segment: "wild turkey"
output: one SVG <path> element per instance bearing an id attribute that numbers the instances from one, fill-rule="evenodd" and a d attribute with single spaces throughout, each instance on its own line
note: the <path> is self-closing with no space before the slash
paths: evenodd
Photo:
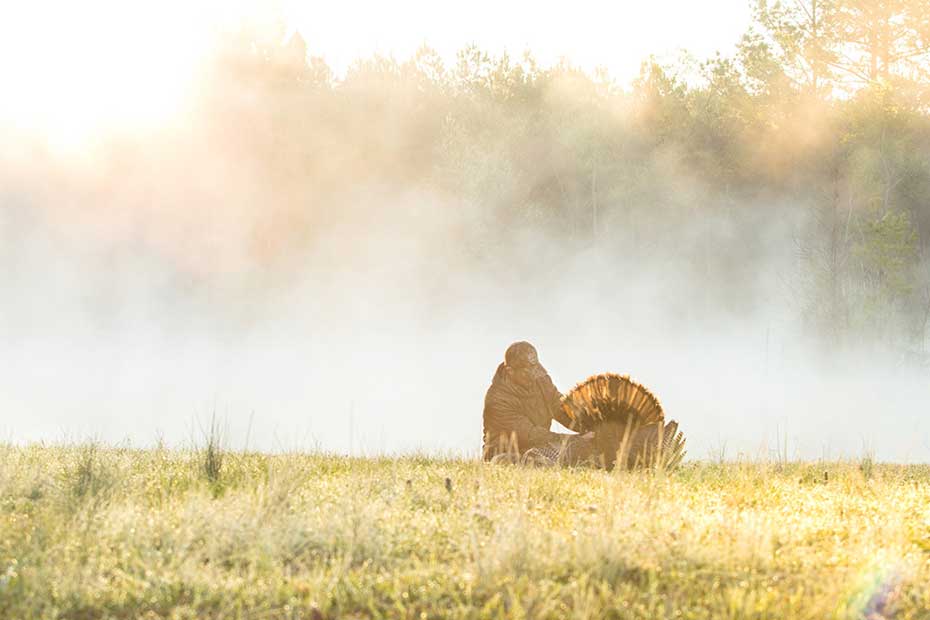
<path id="1" fill-rule="evenodd" d="M 662 407 L 658 400 L 647 388 L 625 376 L 609 373 L 592 376 L 576 386 L 562 398 L 562 408 L 572 421 L 572 430 L 583 433 L 594 430 L 596 452 L 603 460 L 604 466 L 611 470 L 619 457 L 627 469 L 656 466 L 671 469 L 679 465 L 685 454 L 684 448 L 685 440 L 675 420 L 666 424 Z"/>

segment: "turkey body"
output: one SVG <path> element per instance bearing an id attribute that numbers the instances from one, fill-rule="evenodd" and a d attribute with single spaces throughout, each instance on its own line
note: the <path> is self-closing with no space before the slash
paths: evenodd
<path id="1" fill-rule="evenodd" d="M 532 448 L 536 448 L 559 441 L 565 436 L 549 431 L 553 418 L 566 426 L 571 425 L 571 420 L 561 405 L 562 396 L 547 373 L 532 380 L 521 380 L 506 364 L 499 364 L 485 398 L 483 416 L 483 429 L 484 459 L 488 460 L 503 452 L 516 452 L 521 454 Z"/>

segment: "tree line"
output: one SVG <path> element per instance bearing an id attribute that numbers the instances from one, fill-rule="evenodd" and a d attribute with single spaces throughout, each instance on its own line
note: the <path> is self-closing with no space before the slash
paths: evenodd
<path id="1" fill-rule="evenodd" d="M 277 239 L 271 250 L 257 231 L 254 242 L 270 259 L 312 242 L 314 232 L 341 218 L 366 216 L 412 188 L 427 191 L 459 221 L 454 252 L 480 266 L 505 260 L 528 272 L 546 269 L 560 257 L 594 249 L 604 256 L 647 261 L 661 255 L 705 284 L 695 307 L 739 313 L 766 302 L 755 287 L 759 266 L 774 253 L 789 257 L 786 288 L 795 305 L 797 322 L 831 348 L 862 341 L 887 345 L 906 354 L 926 355 L 930 315 L 930 5 L 925 0 L 754 0 L 752 24 L 731 54 L 666 63 L 647 58 L 632 85 L 619 84 L 605 71 L 585 72 L 565 61 L 544 68 L 528 53 L 518 58 L 467 47 L 449 64 L 427 46 L 408 59 L 379 56 L 358 60 L 338 79 L 322 58 L 310 57 L 299 34 L 282 43 L 284 31 L 241 30 L 228 38 L 212 64 L 202 100 L 206 129 L 227 147 L 248 154 L 276 190 L 264 231 Z M 547 251 L 529 256 L 515 249 L 515 238 L 544 238 Z M 352 206 L 358 188 L 376 188 L 384 203 Z"/>

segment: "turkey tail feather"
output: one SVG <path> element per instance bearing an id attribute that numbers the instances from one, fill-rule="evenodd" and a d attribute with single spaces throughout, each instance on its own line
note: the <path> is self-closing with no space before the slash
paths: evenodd
<path id="1" fill-rule="evenodd" d="M 572 422 L 571 427 L 579 432 L 595 431 L 595 448 L 608 469 L 619 463 L 625 468 L 658 467 L 673 469 L 680 464 L 685 454 L 685 440 L 675 421 L 665 423 L 664 412 L 658 399 L 644 386 L 623 375 L 607 373 L 590 377 L 576 386 L 562 398 L 561 407 Z"/>

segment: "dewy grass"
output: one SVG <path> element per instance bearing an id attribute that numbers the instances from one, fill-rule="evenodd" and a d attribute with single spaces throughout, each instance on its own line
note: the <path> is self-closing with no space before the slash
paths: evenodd
<path id="1" fill-rule="evenodd" d="M 0 618 L 13 620 L 67 618 L 714 618 L 864 618 L 929 619 L 930 609 L 930 467 L 872 464 L 868 478 L 859 463 L 690 463 L 665 474 L 522 468 L 471 461 L 418 458 L 370 459 L 309 455 L 224 454 L 221 495 L 203 471 L 203 451 L 0 446 Z M 97 474 L 106 476 L 106 502 L 73 501 L 74 493 Z"/>

